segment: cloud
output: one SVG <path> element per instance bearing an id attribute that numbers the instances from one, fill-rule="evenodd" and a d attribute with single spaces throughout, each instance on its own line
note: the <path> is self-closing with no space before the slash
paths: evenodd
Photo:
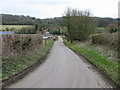
<path id="1" fill-rule="evenodd" d="M 27 15 L 34 16 L 38 18 L 46 18 L 57 17 L 62 16 L 63 13 L 66 8 L 69 7 L 75 8 L 83 10 L 87 9 L 91 11 L 94 15 L 94 16 L 107 17 L 112 17 L 117 18 L 118 14 L 118 9 L 117 11 L 118 5 L 118 0 L 1 0 L 0 2 L 2 6 L 1 5 L 0 8 L 2 7 L 2 9 L 0 13 L 19 14 L 17 15 Z"/>

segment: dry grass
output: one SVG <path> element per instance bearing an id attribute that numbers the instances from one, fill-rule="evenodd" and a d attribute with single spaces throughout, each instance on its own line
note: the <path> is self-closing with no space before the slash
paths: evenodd
<path id="1" fill-rule="evenodd" d="M 118 57 L 118 51 L 111 47 L 107 45 L 93 44 L 92 45 L 90 41 L 86 42 L 75 42 L 79 47 L 91 50 L 94 50 L 101 54 L 103 56 L 107 57 L 109 60 L 114 61 L 118 61 L 119 60 Z"/>
<path id="2" fill-rule="evenodd" d="M 0 78 L 1 78 L 3 79 L 1 80 L 7 79 L 12 76 L 18 73 L 31 66 L 35 63 L 41 58 L 45 55 L 52 45 L 53 45 L 54 41 L 50 40 L 52 41 L 49 41 L 44 47 L 37 49 L 39 50 L 29 51 L 32 53 L 27 54 L 29 53 L 26 53 L 22 52 L 24 53 L 17 55 L 19 56 L 12 56 L 8 58 L 2 58 L 2 77 L 1 76 L 0 74 Z"/>
<path id="3" fill-rule="evenodd" d="M 2 35 L 2 53 L 3 55 L 1 56 L 5 57 L 9 56 L 8 57 L 12 55 L 20 54 L 24 52 L 34 51 L 35 49 L 39 49 L 42 45 L 42 39 L 41 35 L 37 34 L 15 34 L 11 35 Z"/>
<path id="4" fill-rule="evenodd" d="M 33 27 L 33 25 L 0 25 L 0 30 L 6 30 L 7 28 L 10 29 L 14 31 L 14 30 L 17 31 L 15 30 L 20 30 L 22 28 L 29 27 Z"/>
<path id="5" fill-rule="evenodd" d="M 114 33 L 109 33 L 99 34 L 95 34 L 91 35 L 92 43 L 95 44 L 102 44 L 111 46 L 117 49 L 118 47 L 118 32 Z"/>
<path id="6" fill-rule="evenodd" d="M 65 40 L 64 39 L 64 44 L 78 53 L 84 56 L 92 63 L 98 68 L 101 70 L 110 78 L 117 84 L 120 85 L 120 78 L 118 78 L 119 74 L 118 75 L 118 71 L 120 68 L 118 64 L 119 63 L 113 60 L 109 60 L 108 57 L 102 55 L 97 51 L 93 49 L 90 49 L 85 47 L 81 47 L 79 44 L 73 43 L 72 44 L 68 42 Z"/>

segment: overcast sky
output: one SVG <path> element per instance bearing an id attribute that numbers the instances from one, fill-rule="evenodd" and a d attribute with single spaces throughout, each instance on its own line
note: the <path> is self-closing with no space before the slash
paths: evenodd
<path id="1" fill-rule="evenodd" d="M 21 15 L 27 15 L 32 16 L 38 18 L 49 18 L 58 17 L 62 16 L 64 12 L 67 7 L 76 8 L 82 10 L 86 10 L 86 9 L 91 11 L 93 15 L 93 16 L 104 17 L 108 17 L 117 18 L 118 16 L 118 1 L 120 0 L 0 0 L 0 13 Z"/>

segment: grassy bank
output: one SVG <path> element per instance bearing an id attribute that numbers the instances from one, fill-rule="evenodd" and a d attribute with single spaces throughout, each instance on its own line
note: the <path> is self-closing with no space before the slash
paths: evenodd
<path id="1" fill-rule="evenodd" d="M 83 55 L 84 56 L 92 63 L 101 70 L 109 77 L 115 82 L 115 83 L 120 85 L 120 81 L 118 77 L 118 69 L 120 69 L 120 67 L 118 67 L 118 62 L 111 60 L 110 60 L 106 57 L 102 55 L 95 50 L 87 49 L 83 47 L 80 47 L 78 44 L 74 43 L 72 44 L 68 42 L 65 40 L 64 39 L 64 44 L 75 51 L 79 54 Z"/>
<path id="2" fill-rule="evenodd" d="M 30 55 L 29 55 L 25 53 L 22 54 L 17 56 L 13 56 L 8 58 L 3 58 L 2 67 L 2 79 L 6 79 L 13 75 L 17 74 L 17 73 L 22 71 L 28 67 L 32 65 L 36 62 L 42 57 L 46 54 L 50 47 L 53 45 L 54 41 L 49 41 L 46 45 L 39 50 L 37 50 L 34 54 Z"/>

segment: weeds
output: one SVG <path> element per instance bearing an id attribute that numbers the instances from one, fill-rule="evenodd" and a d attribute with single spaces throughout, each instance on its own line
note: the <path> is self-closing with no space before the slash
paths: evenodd
<path id="1" fill-rule="evenodd" d="M 92 43 L 95 44 L 101 44 L 111 46 L 115 48 L 116 49 L 117 49 L 119 45 L 118 44 L 118 32 L 114 33 L 109 33 L 99 34 L 95 34 L 91 35 Z"/>
<path id="2" fill-rule="evenodd" d="M 2 76 L 0 76 L 0 78 L 5 79 L 9 78 L 9 77 L 18 73 L 19 72 L 23 71 L 23 70 L 37 62 L 40 58 L 44 56 L 50 47 L 53 45 L 54 41 L 49 41 L 49 43 L 47 44 L 37 52 L 35 54 L 31 55 L 25 54 L 27 53 L 22 53 L 21 55 L 9 57 L 10 58 L 3 58 L 2 61 L 3 61 L 2 64 Z"/>
<path id="3" fill-rule="evenodd" d="M 94 50 L 87 49 L 83 47 L 81 47 L 78 45 L 74 43 L 72 44 L 68 42 L 65 40 L 64 39 L 64 44 L 78 53 L 84 56 L 97 67 L 101 70 L 109 77 L 116 83 L 120 85 L 120 81 L 118 77 L 118 69 L 120 69 L 118 66 L 118 62 L 109 60 L 107 57 L 101 55 L 101 54 Z"/>

